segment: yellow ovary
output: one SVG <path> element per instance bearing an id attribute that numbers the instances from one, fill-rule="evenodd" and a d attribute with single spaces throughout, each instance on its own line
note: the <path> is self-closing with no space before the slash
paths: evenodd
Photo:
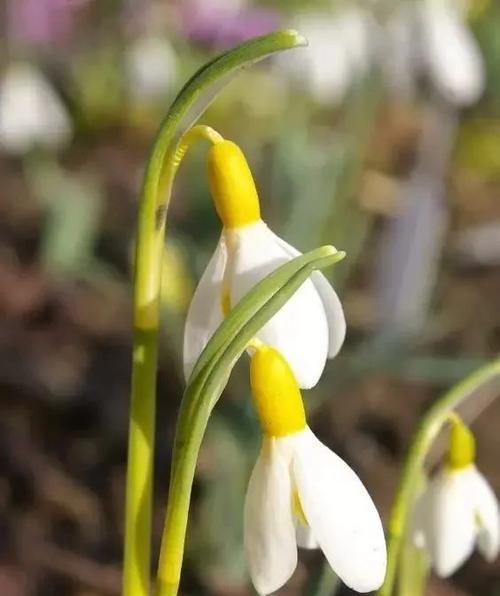
<path id="1" fill-rule="evenodd" d="M 306 426 L 306 418 L 301 393 L 292 371 L 286 361 L 276 349 L 263 345 L 257 347 L 251 361 L 250 372 L 251 389 L 262 429 L 265 434 L 272 437 L 282 437 L 303 430 Z"/>
<path id="2" fill-rule="evenodd" d="M 260 217 L 260 206 L 257 192 L 250 168 L 240 148 L 233 142 L 225 140 L 212 146 L 209 151 L 208 158 L 208 171 L 210 188 L 218 215 L 226 228 L 237 228 L 258 221 Z"/>
<path id="3" fill-rule="evenodd" d="M 468 466 L 474 463 L 475 459 L 475 438 L 470 430 L 457 415 L 453 414 L 450 418 L 451 428 L 449 438 L 449 447 L 447 461 L 447 466 L 454 471 Z"/>

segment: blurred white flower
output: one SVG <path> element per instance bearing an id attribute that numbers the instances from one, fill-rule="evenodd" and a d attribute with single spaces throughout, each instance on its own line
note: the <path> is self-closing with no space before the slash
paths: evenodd
<path id="1" fill-rule="evenodd" d="M 488 561 L 492 561 L 498 556 L 500 545 L 500 520 L 498 502 L 490 485 L 474 464 L 475 456 L 475 443 L 473 435 L 457 416 L 453 416 L 448 460 L 416 502 L 414 512 L 412 534 L 415 545 L 425 550 L 429 556 L 431 565 L 439 576 L 446 577 L 452 574 L 469 558 L 477 544 L 478 549 Z"/>
<path id="2" fill-rule="evenodd" d="M 175 53 L 167 39 L 157 36 L 147 36 L 135 40 L 126 52 L 126 67 L 129 93 L 130 97 L 136 100 L 150 100 L 161 99 L 171 90 L 175 83 L 177 72 L 177 62 Z"/>
<path id="3" fill-rule="evenodd" d="M 22 154 L 37 146 L 53 149 L 57 149 L 68 143 L 72 134 L 72 126 L 69 115 L 55 90 L 42 73 L 35 67 L 26 63 L 13 63 L 7 67 L 0 82 L 0 146 L 8 152 L 15 154 Z"/>
<path id="4" fill-rule="evenodd" d="M 308 87 L 317 101 L 323 103 L 336 103 L 342 101 L 352 84 L 359 80 L 365 75 L 373 60 L 372 36 L 375 23 L 368 11 L 350 6 L 334 13 L 318 12 L 304 13 L 297 16 L 292 25 L 309 40 L 308 47 L 302 49 L 292 58 L 288 57 L 279 59 L 280 68 L 285 69 L 292 77 Z"/>
<path id="5" fill-rule="evenodd" d="M 472 463 L 461 469 L 453 470 L 446 468 L 442 469 L 431 482 L 427 489 L 417 502 L 415 513 L 414 541 L 417 546 L 425 549 L 428 553 L 433 567 L 439 576 L 446 577 L 454 573 L 470 556 L 476 544 L 479 550 L 488 561 L 493 561 L 499 553 L 499 513 L 497 500 L 488 482 Z"/>
<path id="6" fill-rule="evenodd" d="M 423 73 L 440 96 L 448 102 L 459 107 L 468 105 L 478 100 L 484 88 L 484 66 L 478 44 L 468 27 L 466 16 L 466 3 L 455 0 L 416 0 L 412 2 L 404 2 L 399 5 L 388 19 L 385 29 L 387 35 L 384 42 L 385 56 L 383 62 L 389 83 L 396 91 L 413 92 L 416 87 L 416 78 Z"/>
<path id="7" fill-rule="evenodd" d="M 375 5 L 362 6 L 345 5 L 327 12 L 305 12 L 297 15 L 291 24 L 309 39 L 309 45 L 292 57 L 278 57 L 279 67 L 309 89 L 319 103 L 340 103 L 352 85 L 364 77 L 373 65 L 382 70 L 391 89 L 399 94 L 411 97 L 417 89 L 420 75 L 425 75 L 439 94 L 447 101 L 459 107 L 471 104 L 479 98 L 484 88 L 484 67 L 479 47 L 467 24 L 467 3 L 459 0 L 408 0 L 397 4 L 387 15 L 381 16 Z"/>
<path id="8" fill-rule="evenodd" d="M 300 253 L 271 231 L 261 219 L 259 201 L 252 176 L 242 152 L 233 142 L 224 141 L 213 146 L 209 155 L 211 190 L 224 227 L 217 247 L 196 289 L 186 320 L 184 340 L 184 371 L 187 380 L 196 361 L 207 343 L 223 319 L 224 313 L 237 303 L 259 282 L 274 270 Z M 300 385 L 305 388 L 313 387 L 320 378 L 327 358 L 332 358 L 338 353 L 345 337 L 346 325 L 341 303 L 334 290 L 322 273 L 315 272 L 256 335 L 260 340 L 278 349 L 288 360 Z"/>
<path id="9" fill-rule="evenodd" d="M 384 533 L 380 517 L 370 496 L 356 473 L 339 457 L 319 441 L 307 425 L 301 395 L 291 369 L 278 352 L 267 346 L 257 347 L 251 362 L 251 380 L 252 392 L 264 435 L 261 450 L 250 479 L 245 502 L 244 517 L 244 542 L 252 581 L 259 594 L 270 594 L 286 583 L 295 570 L 297 563 L 297 546 L 309 548 L 321 548 L 331 567 L 346 585 L 359 592 L 367 592 L 378 589 L 384 580 L 386 565 L 386 550 Z"/>

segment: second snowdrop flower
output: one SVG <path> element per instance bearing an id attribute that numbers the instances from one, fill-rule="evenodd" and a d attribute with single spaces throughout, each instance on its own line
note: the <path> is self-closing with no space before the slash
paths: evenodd
<path id="1" fill-rule="evenodd" d="M 227 312 L 254 286 L 274 270 L 300 253 L 271 231 L 261 219 L 259 199 L 251 172 L 243 154 L 236 144 L 224 140 L 214 145 L 209 152 L 209 181 L 217 212 L 223 224 L 223 230 L 217 248 L 202 277 L 195 293 L 187 316 L 184 340 L 184 371 L 187 379 L 201 352 Z M 310 388 L 319 380 L 327 358 L 336 356 L 344 340 L 346 327 L 341 304 L 333 288 L 320 272 L 313 274 L 259 332 L 258 339 L 280 351 L 288 361 L 301 387 Z"/>
<path id="2" fill-rule="evenodd" d="M 448 461 L 432 480 L 427 489 L 418 499 L 415 507 L 413 537 L 414 543 L 428 553 L 431 564 L 439 576 L 446 577 L 452 574 L 469 558 L 477 544 L 478 549 L 488 561 L 494 560 L 498 554 L 500 545 L 499 530 L 500 526 L 499 511 L 497 500 L 488 482 L 475 466 L 475 452 L 474 437 L 468 428 L 457 418 L 453 418 L 452 423 Z"/>
<path id="3" fill-rule="evenodd" d="M 262 447 L 250 480 L 245 503 L 244 520 L 244 541 L 252 581 L 259 594 L 269 594 L 280 588 L 292 576 L 297 564 L 297 545 L 309 548 L 320 547 L 331 566 L 345 584 L 359 592 L 367 592 L 377 589 L 383 582 L 386 566 L 386 551 L 384 533 L 379 515 L 367 491 L 354 471 L 340 458 L 317 439 L 307 425 L 301 393 L 293 374 L 285 359 L 273 348 L 262 345 L 256 349 L 251 361 L 251 388 L 263 433 Z"/>

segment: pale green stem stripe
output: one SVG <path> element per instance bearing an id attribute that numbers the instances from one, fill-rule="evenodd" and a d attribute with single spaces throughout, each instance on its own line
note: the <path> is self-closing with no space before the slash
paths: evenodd
<path id="1" fill-rule="evenodd" d="M 398 489 L 391 513 L 388 532 L 388 561 L 387 572 L 384 584 L 377 592 L 378 596 L 391 596 L 393 592 L 402 544 L 411 511 L 411 506 L 417 484 L 425 462 L 426 457 L 435 439 L 448 418 L 450 413 L 468 399 L 476 396 L 479 389 L 500 376 L 500 360 L 496 360 L 485 365 L 467 377 L 436 401 L 424 417 L 412 442 L 406 458 Z"/>

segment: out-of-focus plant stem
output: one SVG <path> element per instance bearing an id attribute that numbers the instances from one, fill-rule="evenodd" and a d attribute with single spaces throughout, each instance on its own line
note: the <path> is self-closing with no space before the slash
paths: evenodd
<path id="1" fill-rule="evenodd" d="M 399 564 L 401 552 L 413 501 L 423 469 L 425 459 L 435 439 L 451 413 L 465 401 L 479 396 L 479 390 L 500 377 L 500 358 L 485 365 L 467 377 L 438 399 L 423 418 L 409 449 L 389 521 L 388 538 L 388 561 L 386 577 L 384 583 L 377 593 L 378 596 L 392 596 Z"/>

